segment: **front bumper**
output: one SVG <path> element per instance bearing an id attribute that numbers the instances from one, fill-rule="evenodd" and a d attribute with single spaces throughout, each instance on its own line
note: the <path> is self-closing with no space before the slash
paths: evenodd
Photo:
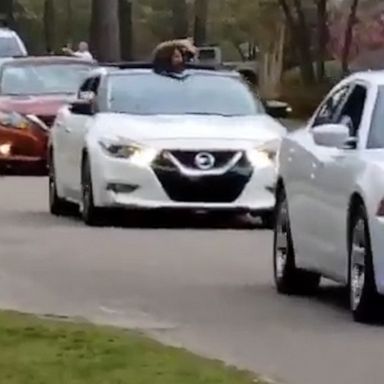
<path id="1" fill-rule="evenodd" d="M 36 172 L 43 173 L 47 172 L 47 162 L 46 158 L 39 157 L 23 156 L 0 156 L 0 173 L 17 172 L 23 173 L 28 172 Z"/>
<path id="2" fill-rule="evenodd" d="M 137 209 L 172 209 L 204 211 L 239 211 L 261 213 L 272 211 L 275 203 L 274 188 L 276 177 L 273 162 L 270 166 L 259 168 L 252 167 L 247 163 L 240 164 L 221 176 L 204 176 L 194 177 L 183 175 L 160 164 L 148 166 L 136 166 L 125 160 L 116 159 L 103 155 L 98 155 L 92 163 L 92 174 L 95 205 L 99 207 Z"/>

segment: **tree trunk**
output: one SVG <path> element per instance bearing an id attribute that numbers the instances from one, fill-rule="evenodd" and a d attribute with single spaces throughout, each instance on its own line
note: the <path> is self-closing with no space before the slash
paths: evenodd
<path id="1" fill-rule="evenodd" d="M 133 7 L 132 0 L 119 0 L 119 15 L 120 35 L 121 49 L 121 53 L 123 60 L 129 61 L 133 59 Z"/>
<path id="2" fill-rule="evenodd" d="M 328 32 L 327 27 L 327 0 L 317 0 L 317 11 L 318 33 L 318 45 L 317 50 L 316 71 L 317 79 L 320 83 L 324 80 L 325 74 L 325 63 L 326 55 L 327 35 Z"/>
<path id="3" fill-rule="evenodd" d="M 14 8 L 14 1 L 12 0 L 0 0 L 0 27 L 2 23 L 8 26 L 13 27 L 14 23 L 14 16 L 13 12 Z"/>
<path id="4" fill-rule="evenodd" d="M 43 23 L 44 27 L 45 47 L 46 53 L 50 54 L 54 51 L 55 47 L 55 4 L 54 0 L 45 0 L 44 5 Z"/>
<path id="5" fill-rule="evenodd" d="M 174 38 L 187 38 L 189 29 L 188 26 L 188 9 L 187 5 L 186 0 L 171 0 L 172 11 L 173 25 L 173 32 Z"/>
<path id="6" fill-rule="evenodd" d="M 295 43 L 294 49 L 295 49 L 298 55 L 301 74 L 304 83 L 307 85 L 313 84 L 315 78 L 314 74 L 312 57 L 310 47 L 310 38 L 308 38 L 308 29 L 306 25 L 305 16 L 302 9 L 300 0 L 294 0 L 297 15 L 299 19 L 297 23 L 291 11 L 291 7 L 288 5 L 287 0 L 279 0 L 279 3 L 286 17 L 288 27 Z"/>
<path id="7" fill-rule="evenodd" d="M 355 23 L 357 11 L 359 3 L 359 0 L 352 0 L 349 17 L 348 18 L 347 25 L 345 33 L 344 44 L 342 54 L 342 71 L 344 75 L 348 73 L 349 69 L 349 58 L 353 35 L 353 28 Z"/>
<path id="8" fill-rule="evenodd" d="M 65 37 L 68 44 L 69 42 L 72 46 L 72 38 L 73 20 L 74 14 L 73 9 L 73 5 L 72 0 L 66 0 L 66 24 Z"/>
<path id="9" fill-rule="evenodd" d="M 207 41 L 207 30 L 208 8 L 208 0 L 195 0 L 195 10 L 194 33 L 194 40 L 196 45 L 199 46 L 204 45 Z"/>
<path id="10" fill-rule="evenodd" d="M 120 60 L 120 37 L 118 11 L 118 0 L 93 0 L 92 3 L 91 38 L 91 46 L 98 61 L 105 62 L 112 62 Z"/>
<path id="11" fill-rule="evenodd" d="M 303 75 L 307 84 L 311 84 L 315 82 L 315 77 L 313 65 L 313 59 L 311 49 L 311 34 L 310 29 L 307 24 L 301 1 L 302 0 L 293 0 L 294 6 L 296 10 L 298 22 L 298 37 L 299 37 L 297 41 L 300 46 L 300 49 L 302 53 L 303 68 L 305 68 Z"/>
<path id="12" fill-rule="evenodd" d="M 266 99 L 273 99 L 278 98 L 280 91 L 279 87 L 281 83 L 281 78 L 283 70 L 284 52 L 286 29 L 284 23 L 280 28 L 272 44 L 267 51 L 263 52 L 261 56 L 259 80 L 260 82 L 259 86 L 262 97 Z"/>

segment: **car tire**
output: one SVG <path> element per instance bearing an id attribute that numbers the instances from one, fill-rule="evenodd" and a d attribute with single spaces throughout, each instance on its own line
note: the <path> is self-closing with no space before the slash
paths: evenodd
<path id="1" fill-rule="evenodd" d="M 278 292 L 282 294 L 302 294 L 306 295 L 315 293 L 319 286 L 321 278 L 319 274 L 296 268 L 295 259 L 295 255 L 288 211 L 288 204 L 285 192 L 283 188 L 277 194 L 277 198 L 275 216 L 276 218 L 275 222 L 273 248 L 273 265 L 275 285 Z"/>
<path id="2" fill-rule="evenodd" d="M 55 167 L 53 157 L 51 153 L 49 161 L 48 177 L 49 183 L 49 209 L 51 214 L 55 216 L 67 216 L 73 214 L 76 207 L 75 205 L 59 197 L 57 192 L 56 175 Z"/>
<path id="3" fill-rule="evenodd" d="M 369 323 L 378 320 L 380 314 L 379 311 L 381 298 L 377 291 L 375 280 L 373 261 L 368 222 L 366 211 L 362 203 L 356 210 L 351 219 L 351 230 L 349 238 L 349 293 L 350 305 L 354 320 L 361 323 Z"/>
<path id="4" fill-rule="evenodd" d="M 83 160 L 81 176 L 81 192 L 82 196 L 81 213 L 82 218 L 85 224 L 89 226 L 97 226 L 101 224 L 102 212 L 100 208 L 95 207 L 94 202 L 93 191 L 93 187 L 90 162 L 87 156 Z"/>

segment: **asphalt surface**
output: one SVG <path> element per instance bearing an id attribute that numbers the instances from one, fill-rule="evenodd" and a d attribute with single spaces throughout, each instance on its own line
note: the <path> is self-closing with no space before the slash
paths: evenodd
<path id="1" fill-rule="evenodd" d="M 373 327 L 353 324 L 346 306 L 346 300 L 343 291 L 331 286 L 325 286 L 316 298 L 281 297 L 276 294 L 272 282 L 271 259 L 271 232 L 260 230 L 203 228 L 198 222 L 189 228 L 174 228 L 170 225 L 161 229 L 124 227 L 86 228 L 77 218 L 53 218 L 47 212 L 47 180 L 42 178 L 5 177 L 0 180 L 0 307 L 38 313 L 80 317 L 97 322 L 143 329 L 172 344 L 185 346 L 194 351 L 260 372 L 279 381 L 295 384 L 383 384 L 382 354 L 384 342 L 384 330 L 382 326 Z"/>

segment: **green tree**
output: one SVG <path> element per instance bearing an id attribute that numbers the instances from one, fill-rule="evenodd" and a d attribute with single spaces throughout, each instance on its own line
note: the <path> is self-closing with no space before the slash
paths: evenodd
<path id="1" fill-rule="evenodd" d="M 133 7 L 132 0 L 119 0 L 119 17 L 120 33 L 121 53 L 123 60 L 133 60 L 133 35 L 134 31 L 133 18 Z"/>
<path id="2" fill-rule="evenodd" d="M 6 23 L 11 25 L 14 23 L 14 19 L 13 14 L 14 4 L 13 0 L 1 0 L 0 3 L 0 21 L 6 22 Z"/>
<path id="3" fill-rule="evenodd" d="M 52 52 L 55 48 L 55 37 L 56 33 L 55 28 L 56 23 L 55 22 L 55 4 L 54 0 L 45 0 L 44 5 L 43 23 L 44 27 L 45 47 L 46 52 L 48 53 Z"/>
<path id="4" fill-rule="evenodd" d="M 349 15 L 348 18 L 347 25 L 345 33 L 343 49 L 342 56 L 342 68 L 343 74 L 347 73 L 349 69 L 349 62 L 350 50 L 352 41 L 353 33 L 353 27 L 355 24 L 357 11 L 359 3 L 359 0 L 352 0 L 351 2 Z"/>
<path id="5" fill-rule="evenodd" d="M 187 37 L 189 31 L 188 14 L 188 9 L 187 5 L 186 0 L 170 0 L 171 10 L 172 8 L 173 30 L 173 36 L 176 38 L 183 38 Z"/>
<path id="6" fill-rule="evenodd" d="M 194 11 L 195 15 L 194 24 L 194 36 L 195 44 L 199 46 L 205 44 L 207 41 L 207 32 L 208 10 L 208 0 L 195 0 L 195 7 Z"/>
<path id="7" fill-rule="evenodd" d="M 111 62 L 120 60 L 120 36 L 118 12 L 118 0 L 92 0 L 92 12 L 91 35 L 92 47 L 98 60 L 106 62 Z"/>

